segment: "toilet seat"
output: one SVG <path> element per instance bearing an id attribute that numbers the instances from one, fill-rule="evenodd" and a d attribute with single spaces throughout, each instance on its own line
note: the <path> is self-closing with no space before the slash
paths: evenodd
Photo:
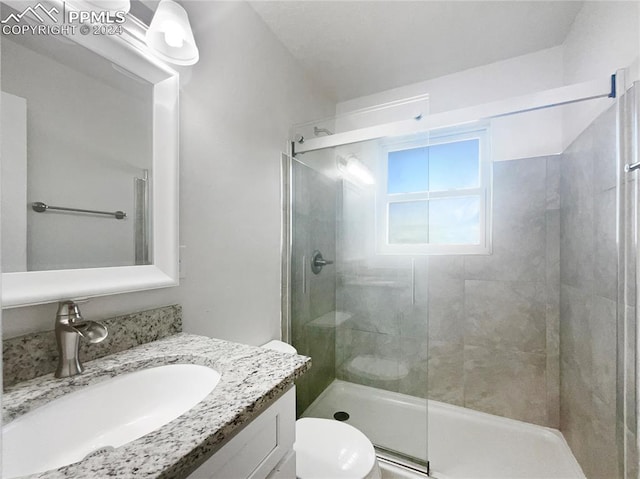
<path id="1" fill-rule="evenodd" d="M 272 350 L 284 353 L 293 354 L 297 354 L 297 350 L 292 346 L 282 341 L 277 340 L 273 340 L 266 343 L 261 346 L 263 348 Z"/>
<path id="2" fill-rule="evenodd" d="M 379 476 L 375 451 L 371 442 L 364 434 L 354 427 L 344 423 L 328 419 L 310 418 L 301 418 L 296 423 L 296 438 L 295 445 L 297 478 L 302 479 L 367 479 Z"/>

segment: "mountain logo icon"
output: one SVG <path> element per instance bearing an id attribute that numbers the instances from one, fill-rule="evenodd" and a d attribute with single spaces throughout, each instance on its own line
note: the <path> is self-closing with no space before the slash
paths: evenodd
<path id="1" fill-rule="evenodd" d="M 36 6 L 29 6 L 21 12 L 16 14 L 14 13 L 10 14 L 7 18 L 1 21 L 0 23 L 5 24 L 11 21 L 18 23 L 21 21 L 24 16 L 29 15 L 33 16 L 41 23 L 45 23 L 45 18 L 42 16 L 45 15 L 51 19 L 54 23 L 58 23 L 58 19 L 56 15 L 60 13 L 58 9 L 54 7 L 48 9 L 39 2 Z"/>

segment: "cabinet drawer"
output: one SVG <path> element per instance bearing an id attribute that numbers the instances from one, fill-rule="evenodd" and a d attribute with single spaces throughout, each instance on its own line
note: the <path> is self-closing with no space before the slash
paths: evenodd
<path id="1" fill-rule="evenodd" d="M 265 479 L 284 457 L 292 451 L 295 435 L 295 386 L 285 393 L 285 394 L 250 423 L 209 459 L 190 475 L 188 479 Z"/>

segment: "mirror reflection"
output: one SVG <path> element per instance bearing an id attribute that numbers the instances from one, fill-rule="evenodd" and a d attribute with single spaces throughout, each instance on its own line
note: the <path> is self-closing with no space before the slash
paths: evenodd
<path id="1" fill-rule="evenodd" d="M 17 272 L 150 264 L 151 252 L 150 224 L 153 106 L 153 85 L 66 38 L 57 36 L 3 35 L 1 45 L 1 170 L 2 272 Z"/>

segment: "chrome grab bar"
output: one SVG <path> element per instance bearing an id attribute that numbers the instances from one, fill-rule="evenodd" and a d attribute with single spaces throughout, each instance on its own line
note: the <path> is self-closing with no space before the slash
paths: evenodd
<path id="1" fill-rule="evenodd" d="M 126 218 L 126 213 L 120 210 L 113 212 L 109 212 L 103 211 L 74 208 L 63 207 L 57 206 L 51 206 L 46 204 L 42 202 L 33 202 L 32 205 L 32 209 L 36 212 L 42 213 L 48 210 L 54 210 L 76 212 L 95 214 L 111 216 L 114 216 L 115 218 L 120 220 Z"/>

